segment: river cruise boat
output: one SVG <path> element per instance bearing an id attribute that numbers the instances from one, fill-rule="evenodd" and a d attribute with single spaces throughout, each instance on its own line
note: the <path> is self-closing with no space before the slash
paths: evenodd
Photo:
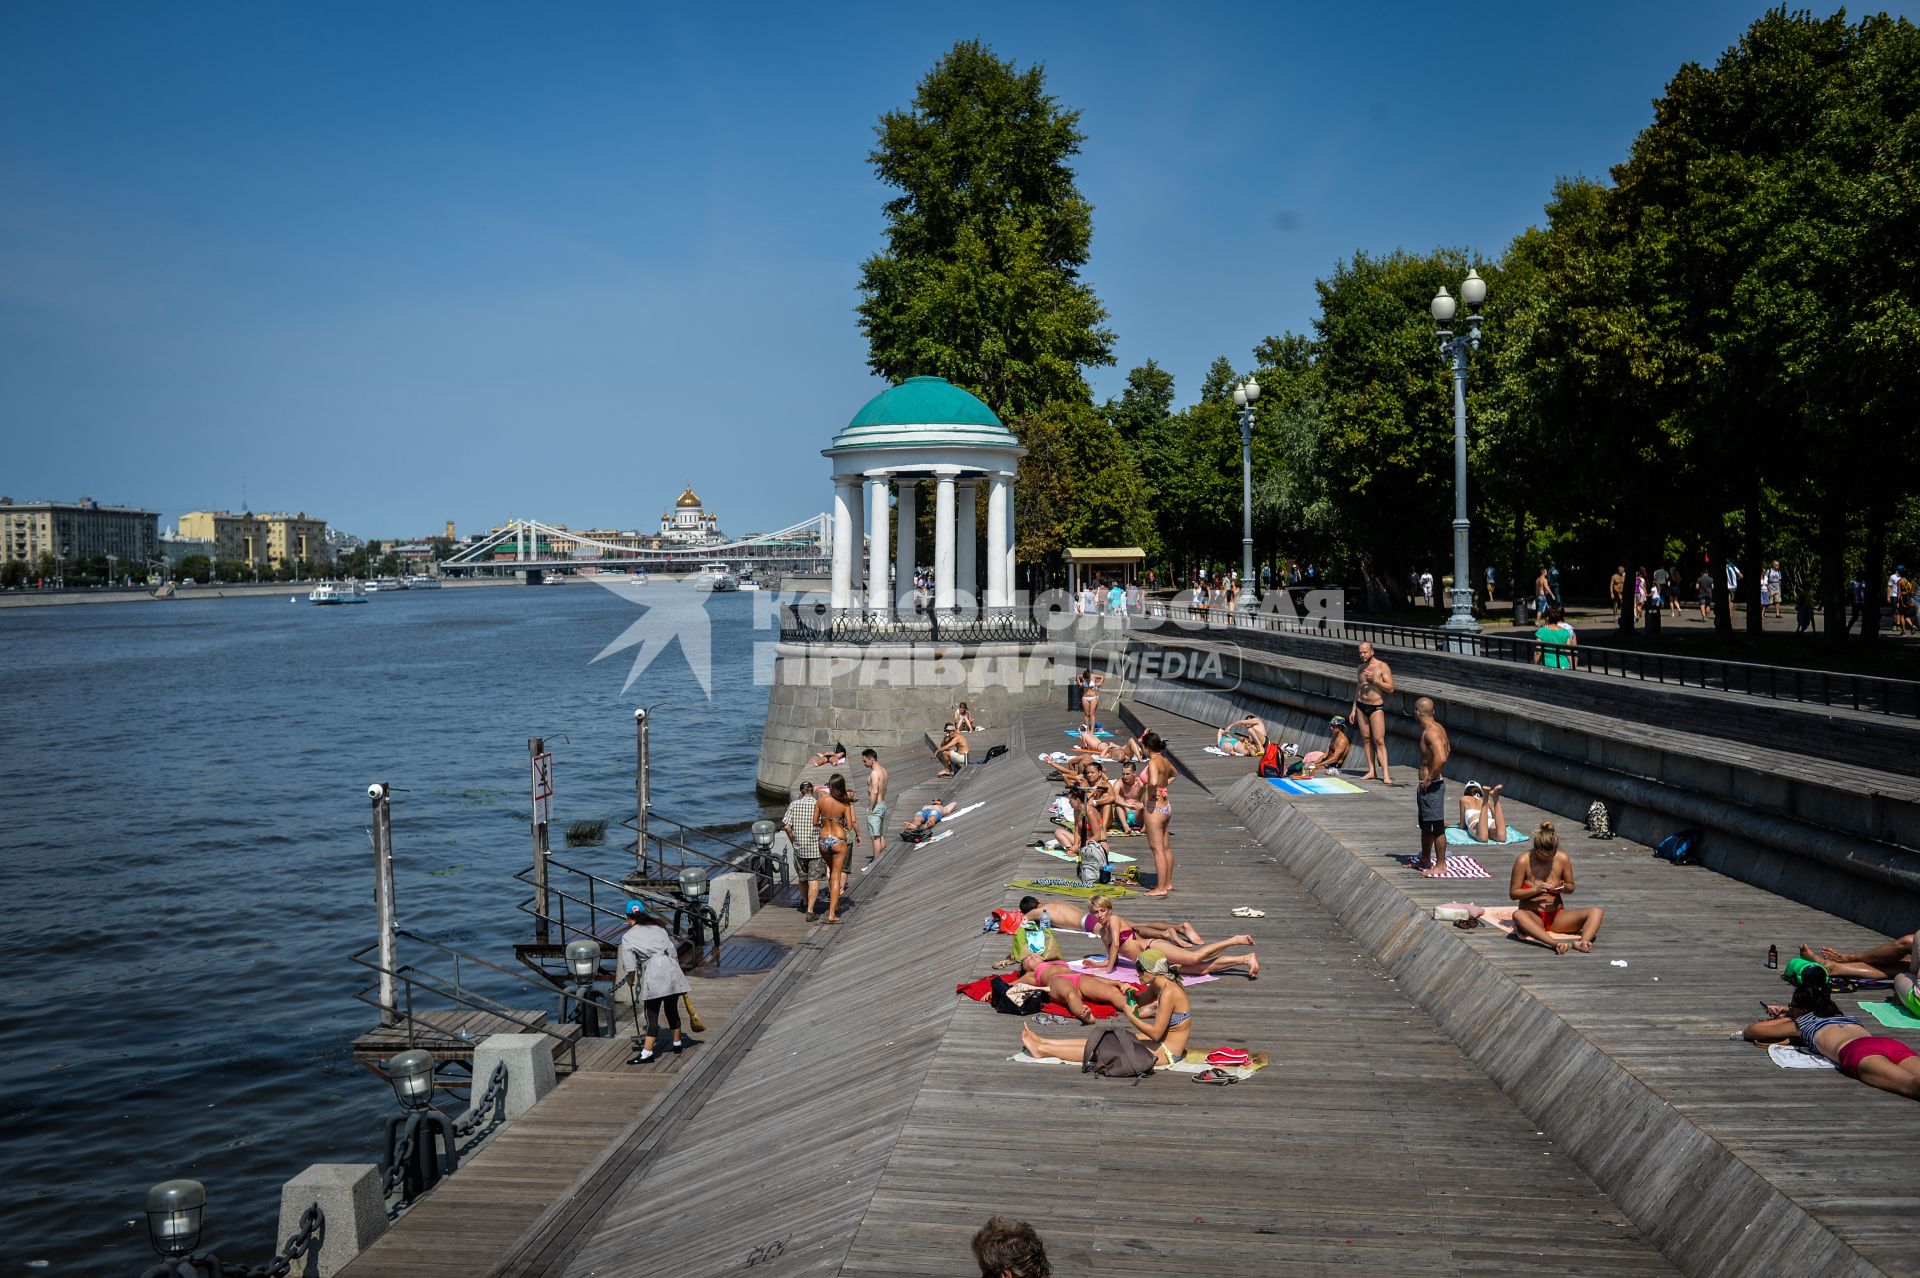
<path id="1" fill-rule="evenodd" d="M 412 589 L 438 589 L 442 587 L 442 582 L 440 578 L 434 576 L 422 574 L 408 575 L 404 580 L 405 588 Z"/>
<path id="2" fill-rule="evenodd" d="M 693 583 L 698 589 L 715 592 L 732 592 L 740 589 L 740 583 L 733 575 L 725 563 L 710 563 L 703 566 L 693 579 Z"/>
<path id="3" fill-rule="evenodd" d="M 319 582 L 308 596 L 310 602 L 317 605 L 363 604 L 367 601 L 357 582 L 338 583 L 328 582 Z"/>

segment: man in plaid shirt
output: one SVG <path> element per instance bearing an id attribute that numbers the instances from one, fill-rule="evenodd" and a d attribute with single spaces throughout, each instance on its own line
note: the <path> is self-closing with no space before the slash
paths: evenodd
<path id="1" fill-rule="evenodd" d="M 797 876 L 803 885 L 806 915 L 810 922 L 817 920 L 817 897 L 820 885 L 826 879 L 826 866 L 821 856 L 813 782 L 804 780 L 799 787 L 798 797 L 791 802 L 782 820 L 782 827 L 792 843 Z"/>

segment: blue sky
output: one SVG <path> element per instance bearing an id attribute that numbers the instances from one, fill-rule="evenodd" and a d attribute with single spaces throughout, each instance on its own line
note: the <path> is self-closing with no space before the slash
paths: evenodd
<path id="1" fill-rule="evenodd" d="M 0 494 L 145 504 L 168 517 L 199 507 L 303 508 L 361 536 L 421 535 L 454 518 L 464 533 L 517 514 L 580 526 L 650 526 L 689 478 L 729 532 L 776 528 L 818 513 L 830 492 L 819 447 L 876 390 L 853 314 L 859 263 L 878 247 L 884 197 L 866 160 L 879 114 L 908 104 L 917 81 L 956 39 L 978 36 L 1021 64 L 1044 62 L 1054 95 L 1084 112 L 1080 186 L 1096 207 L 1090 279 L 1110 311 L 1119 365 L 1093 375 L 1101 397 L 1150 356 L 1175 373 L 1185 403 L 1217 354 L 1243 361 L 1258 338 L 1311 323 L 1314 279 L 1352 251 L 1460 245 L 1493 254 L 1537 217 L 1556 175 L 1604 175 L 1650 118 L 1650 103 L 1683 60 L 1713 60 L 1766 6 L 1761 3 L 1247 5 L 1073 4 L 872 5 L 12 3 L 0 15 Z"/>

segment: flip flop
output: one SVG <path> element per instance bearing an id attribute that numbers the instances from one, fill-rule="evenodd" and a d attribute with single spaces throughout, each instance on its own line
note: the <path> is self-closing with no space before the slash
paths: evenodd
<path id="1" fill-rule="evenodd" d="M 1254 918 L 1266 917 L 1266 911 L 1248 906 L 1240 906 L 1235 908 L 1230 912 L 1237 917 Z"/>
<path id="2" fill-rule="evenodd" d="M 1193 1076 L 1194 1081 L 1198 1083 L 1216 1085 L 1230 1085 L 1240 1081 L 1237 1076 L 1222 1069 L 1208 1069 Z"/>

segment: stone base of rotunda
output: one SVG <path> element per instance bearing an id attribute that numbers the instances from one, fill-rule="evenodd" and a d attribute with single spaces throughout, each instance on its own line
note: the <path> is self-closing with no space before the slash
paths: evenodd
<path id="1" fill-rule="evenodd" d="M 1037 704 L 1065 704 L 1065 686 L 1074 678 L 1072 643 L 881 644 L 778 643 L 756 776 L 757 789 L 771 797 L 787 798 L 799 773 L 813 754 L 841 741 L 855 766 L 860 750 L 929 749 L 927 733 L 938 735 L 959 701 L 967 701 L 977 721 L 990 727 L 1008 722 L 1015 711 Z"/>

